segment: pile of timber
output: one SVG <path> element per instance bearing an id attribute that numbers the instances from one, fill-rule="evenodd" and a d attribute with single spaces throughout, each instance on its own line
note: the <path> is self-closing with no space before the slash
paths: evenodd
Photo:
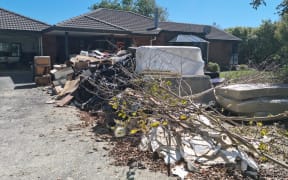
<path id="1" fill-rule="evenodd" d="M 57 95 L 55 98 L 57 106 L 64 106 L 73 101 L 74 104 L 80 108 L 88 110 L 94 108 L 102 103 L 105 99 L 113 97 L 117 91 L 121 91 L 130 85 L 128 82 L 130 78 L 125 71 L 129 70 L 133 71 L 134 65 L 132 54 L 123 50 L 114 55 L 101 54 L 102 56 L 96 55 L 98 56 L 89 55 L 82 52 L 74 57 L 70 59 L 71 66 L 66 68 L 66 65 L 53 65 L 54 69 L 50 71 L 53 80 L 52 83 L 53 93 Z M 111 93 L 107 92 L 107 88 L 114 92 Z"/>

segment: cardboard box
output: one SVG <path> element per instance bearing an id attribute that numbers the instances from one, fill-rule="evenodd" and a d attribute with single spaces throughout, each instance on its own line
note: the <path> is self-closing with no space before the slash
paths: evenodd
<path id="1" fill-rule="evenodd" d="M 34 62 L 35 66 L 40 65 L 46 65 L 51 66 L 51 61 L 50 56 L 34 56 Z"/>
<path id="2" fill-rule="evenodd" d="M 49 66 L 43 66 L 37 65 L 39 66 L 35 66 L 35 74 L 36 76 L 40 76 L 44 75 L 49 74 L 49 73 L 51 69 L 51 67 Z"/>
<path id="3" fill-rule="evenodd" d="M 43 76 L 35 76 L 34 79 L 35 83 L 39 86 L 46 86 L 51 84 L 51 79 L 50 75 L 45 75 Z"/>

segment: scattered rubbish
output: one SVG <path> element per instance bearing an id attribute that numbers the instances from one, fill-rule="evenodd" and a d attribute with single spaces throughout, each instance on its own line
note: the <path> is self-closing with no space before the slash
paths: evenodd
<path id="1" fill-rule="evenodd" d="M 99 119 L 105 118 L 102 129 L 109 132 L 108 128 L 114 132 L 114 136 L 122 140 L 120 144 L 134 143 L 133 150 L 137 148 L 144 152 L 150 152 L 164 161 L 170 172 L 184 179 L 191 173 L 199 173 L 201 169 L 205 169 L 222 165 L 228 165 L 241 172 L 250 176 L 256 177 L 259 172 L 259 166 L 253 154 L 264 157 L 284 167 L 285 164 L 266 155 L 262 150 L 266 148 L 263 144 L 271 141 L 262 129 L 262 138 L 255 139 L 243 137 L 227 128 L 231 126 L 229 118 L 221 114 L 214 107 L 214 89 L 208 76 L 203 75 L 203 63 L 197 48 L 192 48 L 192 55 L 188 52 L 191 48 L 159 47 L 141 47 L 136 50 L 136 60 L 132 52 L 122 50 L 115 54 L 110 54 L 98 51 L 83 51 L 78 55 L 71 58 L 71 67 L 62 67 L 52 72 L 54 81 L 52 86 L 56 105 L 61 107 L 70 103 L 82 110 L 98 115 Z M 220 85 L 216 92 L 218 102 L 220 96 L 227 96 L 226 88 Z M 138 137 L 138 141 L 126 142 L 132 136 Z M 115 153 L 123 152 L 118 148 Z M 156 61 L 156 57 L 160 57 L 161 61 Z M 163 77 L 163 73 L 170 76 Z M 148 62 L 143 61 L 148 58 Z M 245 118 L 237 117 L 241 120 Z"/>
<path id="2" fill-rule="evenodd" d="M 177 175 L 178 176 L 183 180 L 185 179 L 185 178 L 188 174 L 188 173 L 185 169 L 184 164 L 179 164 L 181 165 L 175 165 L 177 166 L 173 167 L 171 171 L 173 175 Z"/>

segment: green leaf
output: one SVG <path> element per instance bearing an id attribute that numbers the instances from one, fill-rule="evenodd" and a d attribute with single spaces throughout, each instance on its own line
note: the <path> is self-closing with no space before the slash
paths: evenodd
<path id="1" fill-rule="evenodd" d="M 257 126 L 260 127 L 264 126 L 263 125 L 263 123 L 261 122 L 257 122 Z"/>
<path id="2" fill-rule="evenodd" d="M 163 126 L 167 126 L 168 125 L 168 121 L 166 120 L 165 119 L 162 123 Z"/>
<path id="3" fill-rule="evenodd" d="M 137 133 L 139 130 L 140 129 L 133 129 L 131 130 L 130 131 L 131 136 L 132 135 Z"/>
<path id="4" fill-rule="evenodd" d="M 189 118 L 184 114 L 183 114 L 179 116 L 179 119 L 182 120 L 187 120 Z"/>
<path id="5" fill-rule="evenodd" d="M 263 128 L 263 130 L 262 128 L 260 132 L 261 136 L 264 136 L 268 134 L 268 130 L 265 128 Z"/>
<path id="6" fill-rule="evenodd" d="M 187 104 L 187 100 L 182 99 L 181 102 L 182 105 L 186 105 Z"/>
<path id="7" fill-rule="evenodd" d="M 156 122 L 153 122 L 149 125 L 154 128 L 155 128 L 159 126 L 160 124 L 160 122 L 158 121 L 154 121 Z"/>

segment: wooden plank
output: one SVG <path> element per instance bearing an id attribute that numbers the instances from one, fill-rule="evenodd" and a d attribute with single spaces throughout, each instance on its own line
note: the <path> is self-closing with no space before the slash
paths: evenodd
<path id="1" fill-rule="evenodd" d="M 72 93 L 76 90 L 77 90 L 78 86 L 79 86 L 80 78 L 79 78 L 75 80 L 72 80 L 66 81 L 65 85 L 63 89 L 59 95 L 60 96 L 64 96 L 65 94 Z"/>
<path id="2" fill-rule="evenodd" d="M 56 106 L 61 107 L 65 106 L 65 105 L 69 104 L 74 97 L 75 96 L 73 96 L 69 94 L 67 95 L 63 98 L 60 100 L 56 102 Z"/>

